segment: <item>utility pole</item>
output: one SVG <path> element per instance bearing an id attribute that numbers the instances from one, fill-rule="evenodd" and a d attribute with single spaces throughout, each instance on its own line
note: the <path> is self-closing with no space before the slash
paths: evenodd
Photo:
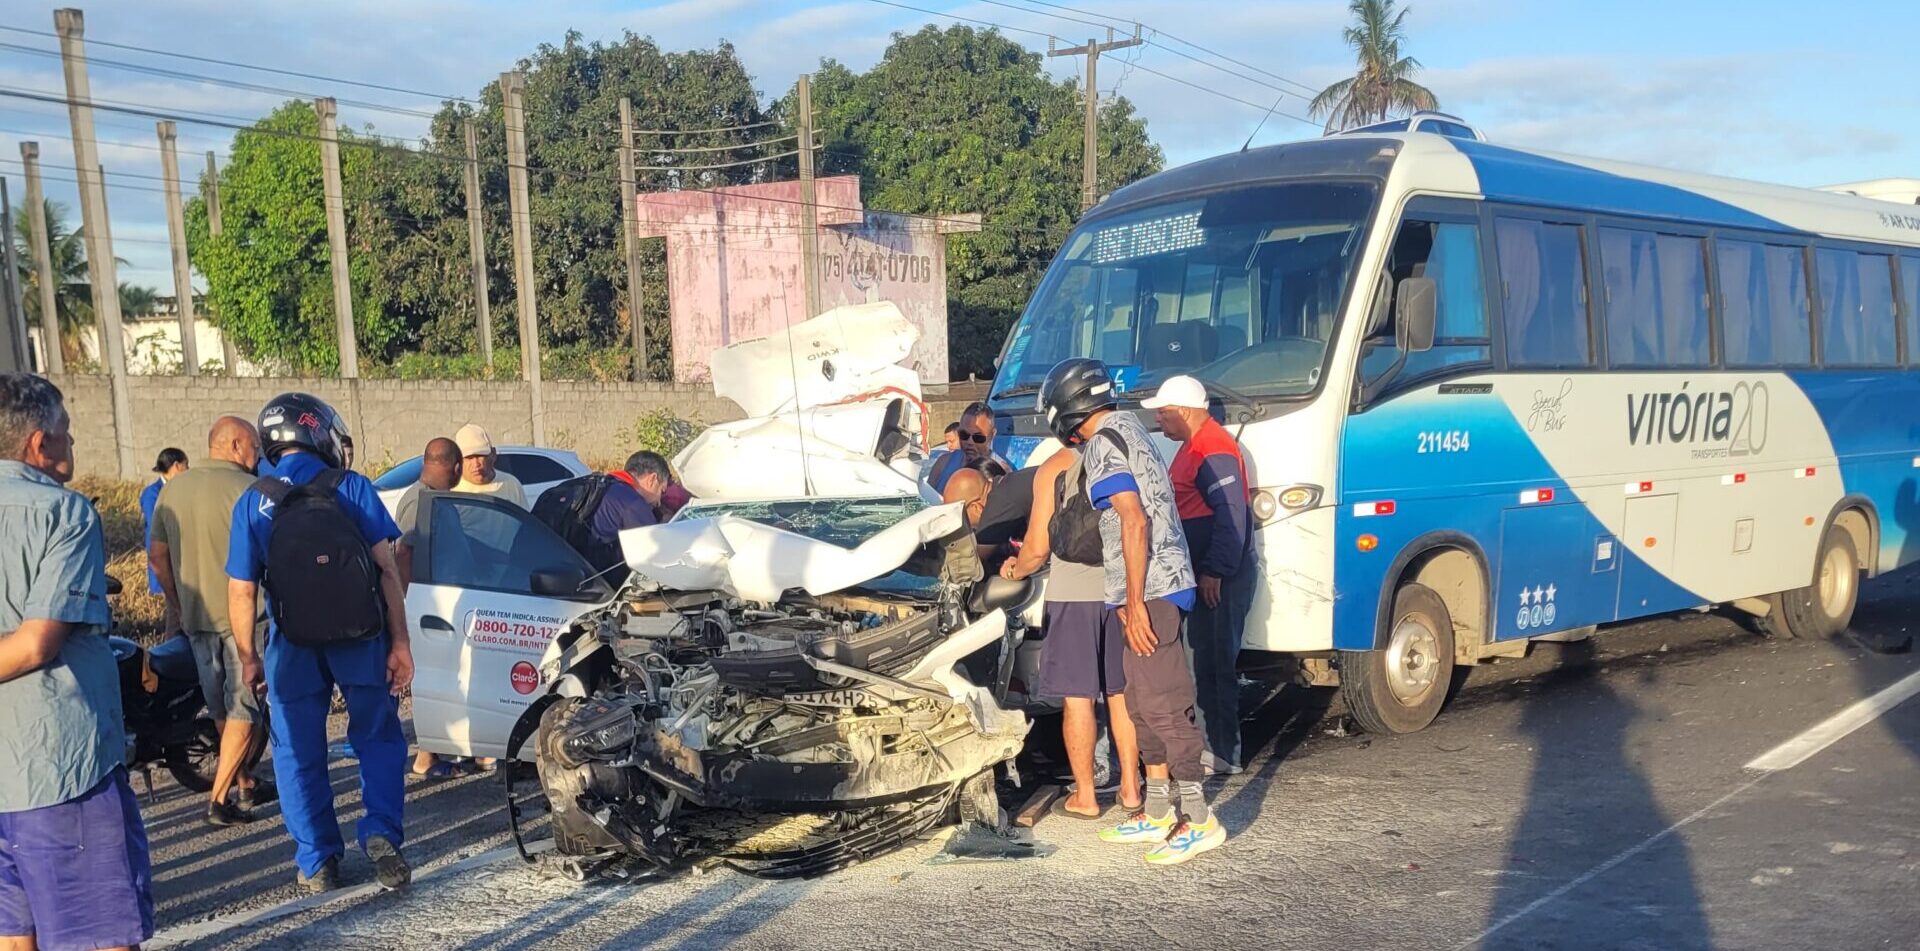
<path id="1" fill-rule="evenodd" d="M 503 72 L 500 77 L 507 148 L 511 222 L 519 322 L 524 378 L 529 382 L 531 427 L 534 445 L 545 446 L 542 370 L 538 333 L 536 292 L 531 229 L 525 134 L 525 75 L 517 72 Z"/>
<path id="2" fill-rule="evenodd" d="M 797 82 L 797 146 L 800 182 L 802 227 L 801 242 L 805 311 L 803 319 L 810 319 L 820 313 L 820 302 L 817 218 L 810 82 L 810 76 L 802 73 Z"/>
<path id="3" fill-rule="evenodd" d="M 24 299 L 15 246 L 11 238 L 14 233 L 12 210 L 6 180 L 0 176 L 0 239 L 5 245 L 0 258 L 4 262 L 5 274 L 0 277 L 0 288 L 5 288 L 3 304 L 6 311 L 5 346 L 0 349 L 0 370 L 7 372 L 29 372 L 32 367 L 25 315 Z"/>
<path id="4" fill-rule="evenodd" d="M 642 308 L 643 294 L 641 264 L 639 250 L 634 139 L 631 99 L 623 97 L 620 102 L 622 145 L 620 157 L 622 220 L 628 283 L 628 291 L 631 331 L 635 357 L 635 381 L 645 382 L 649 377 L 647 337 Z"/>
<path id="5" fill-rule="evenodd" d="M 1083 166 L 1081 208 L 1083 212 L 1093 206 L 1098 200 L 1098 109 L 1097 62 L 1102 53 L 1141 45 L 1143 41 L 1137 24 L 1134 36 L 1124 40 L 1116 40 L 1112 28 L 1108 29 L 1108 40 L 1103 43 L 1090 38 L 1083 46 L 1061 49 L 1053 48 L 1050 40 L 1048 57 L 1086 55 L 1086 73 L 1084 95 L 1085 110 L 1083 140 Z"/>
<path id="6" fill-rule="evenodd" d="M 116 265 L 112 248 L 103 175 L 98 157 L 84 47 L 84 16 L 79 9 L 65 8 L 54 11 L 54 20 L 61 47 L 63 71 L 73 139 L 76 173 L 88 246 L 88 266 L 93 302 L 102 337 L 102 354 L 109 376 L 119 477 L 130 478 L 140 470 L 133 460 L 131 418 Z"/>
<path id="7" fill-rule="evenodd" d="M 473 292 L 476 307 L 479 348 L 483 364 L 490 375 L 493 367 L 493 347 L 487 276 L 476 129 L 472 119 L 462 122 L 467 156 L 464 172 Z"/>
<path id="8" fill-rule="evenodd" d="M 351 289 L 337 127 L 337 108 L 334 98 L 324 97 L 315 100 L 321 144 L 324 202 L 328 233 L 341 377 L 349 379 L 358 378 L 358 358 Z"/>
<path id="9" fill-rule="evenodd" d="M 29 249 L 33 258 L 40 305 L 42 338 L 41 355 L 41 372 L 49 374 L 65 373 L 63 347 L 57 308 L 57 288 L 54 281 L 39 162 L 39 143 L 23 141 L 20 146 L 22 161 L 25 167 L 27 211 L 31 235 Z"/>
<path id="10" fill-rule="evenodd" d="M 181 336 L 181 348 L 184 373 L 190 377 L 199 375 L 199 365 L 195 317 L 176 148 L 177 130 L 174 121 L 158 121 L 155 126 L 160 143 L 171 250 L 171 258 Z"/>
<path id="11" fill-rule="evenodd" d="M 222 217 L 215 153 L 210 149 L 206 154 L 206 170 L 204 184 L 210 238 L 219 238 L 222 234 Z M 223 356 L 223 368 L 229 377 L 238 376 L 238 355 L 230 333 L 226 328 L 220 328 Z"/>

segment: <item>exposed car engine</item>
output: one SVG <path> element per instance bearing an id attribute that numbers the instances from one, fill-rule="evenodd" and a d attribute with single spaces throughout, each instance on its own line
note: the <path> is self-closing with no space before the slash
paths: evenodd
<path id="1" fill-rule="evenodd" d="M 822 874 L 879 854 L 954 818 L 996 823 L 995 767 L 1019 754 L 1030 721 L 998 704 L 995 672 L 1014 647 L 1003 609 L 1027 597 L 1025 586 L 999 580 L 977 585 L 978 564 L 957 567 L 944 553 L 962 545 L 923 545 L 923 575 L 890 571 L 866 585 L 817 595 L 793 588 L 771 602 L 748 601 L 726 590 L 669 591 L 637 571 L 616 602 L 585 616 L 559 640 L 544 672 L 551 693 L 530 711 L 510 743 L 520 759 L 533 759 L 550 806 L 556 851 L 578 869 L 634 862 L 663 869 L 715 857 L 749 873 L 778 877 Z M 752 524 L 755 537 L 789 532 Z"/>

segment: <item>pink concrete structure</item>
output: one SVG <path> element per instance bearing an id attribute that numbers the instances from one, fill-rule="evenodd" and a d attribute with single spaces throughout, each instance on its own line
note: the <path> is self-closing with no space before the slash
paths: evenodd
<path id="1" fill-rule="evenodd" d="M 641 236 L 666 238 L 675 379 L 686 383 L 707 381 L 709 355 L 717 348 L 771 334 L 807 319 L 802 272 L 802 218 L 798 181 L 705 190 L 643 194 L 637 198 Z M 909 360 L 925 383 L 948 380 L 945 234 L 978 230 L 978 215 L 928 219 L 863 210 L 856 175 L 816 180 L 821 309 L 879 300 L 894 302 L 921 333 Z"/>

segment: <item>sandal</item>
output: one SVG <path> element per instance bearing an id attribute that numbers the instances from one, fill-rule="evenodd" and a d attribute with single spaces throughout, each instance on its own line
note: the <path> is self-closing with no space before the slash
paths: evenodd
<path id="1" fill-rule="evenodd" d="M 461 771 L 453 764 L 442 761 L 437 761 L 425 771 L 412 770 L 412 775 L 426 780 L 438 780 L 452 778 L 462 775 Z"/>
<path id="2" fill-rule="evenodd" d="M 1054 802 L 1050 808 L 1050 813 L 1062 817 L 1086 821 L 1098 822 L 1105 820 L 1108 810 L 1103 808 L 1097 813 L 1091 815 L 1071 810 L 1066 808 L 1066 798 L 1062 797 Z"/>

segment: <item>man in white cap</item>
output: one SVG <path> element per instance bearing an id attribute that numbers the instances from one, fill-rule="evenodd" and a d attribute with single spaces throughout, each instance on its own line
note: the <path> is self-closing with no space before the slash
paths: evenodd
<path id="1" fill-rule="evenodd" d="M 1141 406 L 1155 410 L 1163 434 L 1182 445 L 1169 466 L 1175 502 L 1193 561 L 1198 597 L 1186 624 L 1196 683 L 1196 706 L 1210 749 L 1209 768 L 1215 772 L 1239 772 L 1241 756 L 1237 661 L 1258 572 L 1252 544 L 1249 486 L 1239 444 L 1209 413 L 1209 397 L 1201 381 L 1181 374 L 1168 379 Z"/>
<path id="2" fill-rule="evenodd" d="M 522 508 L 529 508 L 523 485 L 513 476 L 497 469 L 497 452 L 487 431 L 476 424 L 470 423 L 461 427 L 455 434 L 454 439 L 463 458 L 461 479 L 452 492 L 492 495 L 515 504 Z"/>

